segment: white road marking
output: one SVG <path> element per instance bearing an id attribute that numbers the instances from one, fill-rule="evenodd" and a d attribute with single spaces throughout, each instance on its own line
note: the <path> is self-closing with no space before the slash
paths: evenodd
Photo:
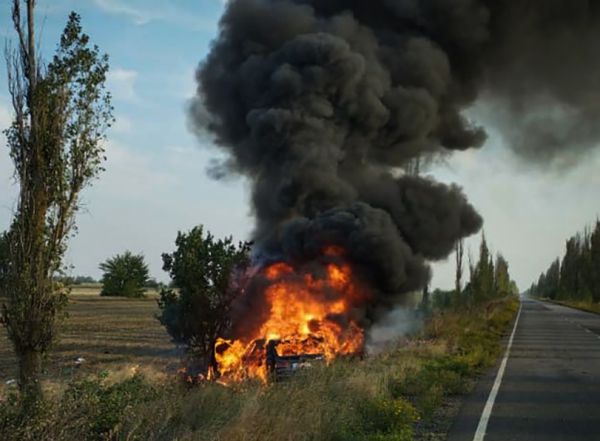
<path id="1" fill-rule="evenodd" d="M 504 374 L 515 334 L 520 316 L 522 307 L 521 303 L 518 312 L 512 332 L 510 336 L 506 350 L 493 385 L 482 413 L 473 441 L 483 441 L 485 437 L 489 421 L 493 408 Z"/>

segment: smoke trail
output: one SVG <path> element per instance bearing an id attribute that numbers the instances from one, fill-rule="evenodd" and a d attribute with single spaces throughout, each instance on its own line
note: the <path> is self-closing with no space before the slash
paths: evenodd
<path id="1" fill-rule="evenodd" d="M 600 136 L 595 120 L 600 107 L 594 94 L 599 88 L 600 59 L 590 56 L 598 40 L 599 6 L 592 6 L 590 1 L 429 0 L 231 0 L 220 23 L 220 33 L 209 54 L 197 71 L 198 93 L 189 110 L 193 128 L 199 132 L 208 130 L 228 155 L 228 161 L 212 170 L 216 177 L 239 172 L 251 179 L 253 208 L 256 219 L 255 239 L 265 254 L 305 260 L 316 257 L 324 245 L 341 245 L 378 292 L 374 306 L 395 302 L 400 295 L 423 286 L 430 277 L 427 261 L 446 258 L 456 241 L 479 230 L 483 221 L 458 188 L 401 172 L 419 158 L 482 146 L 486 137 L 484 130 L 466 119 L 461 113 L 482 96 L 501 109 L 499 121 L 520 156 L 546 160 L 590 148 Z M 548 102 L 557 103 L 558 114 L 549 114 L 545 109 Z"/>

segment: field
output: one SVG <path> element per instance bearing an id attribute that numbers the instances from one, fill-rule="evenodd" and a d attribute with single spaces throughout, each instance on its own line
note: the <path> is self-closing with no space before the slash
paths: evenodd
<path id="1" fill-rule="evenodd" d="M 150 292 L 147 299 L 132 299 L 100 297 L 98 286 L 84 286 L 75 288 L 72 292 L 67 310 L 68 318 L 62 322 L 59 340 L 47 359 L 45 378 L 50 384 L 107 370 L 111 371 L 131 369 L 166 371 L 174 369 L 178 359 L 178 351 L 161 325 L 154 317 L 158 310 L 155 293 Z M 16 361 L 3 327 L 0 331 L 0 378 L 2 384 L 16 377 Z M 79 357 L 85 359 L 80 363 L 75 363 Z"/>
<path id="2" fill-rule="evenodd" d="M 519 301 L 514 298 L 492 301 L 468 311 L 438 313 L 432 316 L 419 334 L 382 354 L 362 359 L 341 360 L 328 367 L 315 367 L 290 380 L 265 387 L 250 381 L 228 389 L 212 382 L 190 387 L 173 374 L 179 359 L 176 349 L 153 316 L 158 309 L 153 299 L 135 300 L 105 298 L 77 293 L 72 297 L 61 340 L 50 357 L 45 382 L 48 398 L 34 418 L 21 419 L 17 402 L 7 386 L 0 390 L 0 431 L 9 440 L 176 440 L 236 441 L 432 441 L 443 440 L 457 410 L 462 395 L 468 392 L 478 374 L 494 362 L 502 349 L 500 342 L 516 313 Z M 3 378 L 12 378 L 16 364 L 4 339 L 1 348 Z M 79 368 L 74 363 L 76 357 L 86 358 Z"/>

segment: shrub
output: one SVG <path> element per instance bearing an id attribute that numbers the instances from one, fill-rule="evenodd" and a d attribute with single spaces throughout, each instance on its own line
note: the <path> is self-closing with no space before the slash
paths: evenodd
<path id="1" fill-rule="evenodd" d="M 202 226 L 197 226 L 187 233 L 178 233 L 175 243 L 177 248 L 174 252 L 163 254 L 163 269 L 168 272 L 176 289 L 162 289 L 160 296 L 159 305 L 161 312 L 158 318 L 175 341 L 186 344 L 189 350 L 200 357 L 206 359 L 213 349 L 216 338 L 225 333 L 229 324 L 228 319 L 231 302 L 238 289 L 233 285 L 232 274 L 237 270 L 242 271 L 249 263 L 249 244 L 245 243 L 234 244 L 231 237 L 217 240 L 209 232 L 205 235 Z"/>
<path id="2" fill-rule="evenodd" d="M 3 440 L 9 441 L 82 440 L 95 441 L 113 439 L 130 410 L 147 402 L 158 400 L 158 388 L 149 384 L 142 376 L 134 376 L 117 384 L 105 385 L 101 377 L 75 382 L 69 385 L 59 400 L 40 401 L 34 409 L 28 409 L 27 414 L 23 413 L 21 403 L 16 395 L 9 396 L 7 400 L 0 403 L 0 432 Z"/>

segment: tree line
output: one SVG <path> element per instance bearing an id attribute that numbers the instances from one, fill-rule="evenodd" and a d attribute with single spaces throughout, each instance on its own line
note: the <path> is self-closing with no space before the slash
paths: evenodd
<path id="1" fill-rule="evenodd" d="M 508 262 L 500 252 L 494 257 L 488 245 L 485 234 L 482 235 L 477 261 L 473 262 L 470 257 L 468 262 L 469 278 L 463 287 L 464 267 L 464 241 L 458 242 L 455 248 L 456 269 L 455 278 L 455 288 L 451 290 L 444 290 L 436 289 L 430 297 L 426 291 L 424 298 L 424 308 L 439 310 L 451 308 L 471 307 L 487 301 L 512 295 L 518 295 L 518 288 L 515 282 L 511 279 Z"/>
<path id="2" fill-rule="evenodd" d="M 552 262 L 548 269 L 539 276 L 537 282 L 533 283 L 528 292 L 532 296 L 559 300 L 592 302 L 596 303 L 600 302 L 600 220 L 597 220 L 593 228 L 587 228 L 582 232 L 576 234 L 566 241 L 564 255 Z"/>

